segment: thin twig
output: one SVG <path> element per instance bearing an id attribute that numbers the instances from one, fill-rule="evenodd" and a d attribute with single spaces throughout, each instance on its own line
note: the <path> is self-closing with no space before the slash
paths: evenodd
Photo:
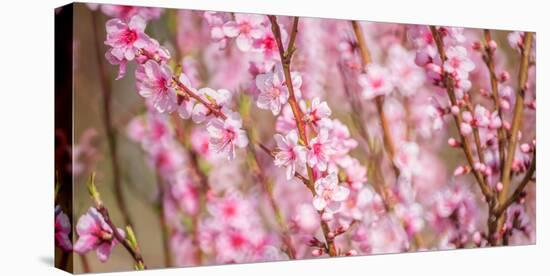
<path id="1" fill-rule="evenodd" d="M 288 102 L 292 110 L 299 134 L 300 139 L 306 147 L 309 147 L 309 142 L 303 118 L 303 113 L 299 106 L 294 92 L 294 88 L 292 82 L 291 72 L 290 68 L 292 55 L 294 54 L 296 37 L 298 32 L 298 24 L 299 18 L 294 16 L 290 39 L 286 51 L 282 42 L 282 37 L 279 25 L 277 21 L 277 17 L 273 15 L 269 15 L 268 17 L 271 23 L 272 31 L 276 39 L 285 78 L 285 83 L 289 91 L 289 98 Z M 321 219 L 321 228 L 322 228 L 329 254 L 331 257 L 337 255 L 337 251 L 333 240 L 329 238 L 330 229 L 327 223 Z M 307 169 L 309 181 L 309 188 L 312 194 L 316 195 L 314 184 L 316 179 L 313 170 L 309 165 Z"/>
<path id="2" fill-rule="evenodd" d="M 533 153 L 532 161 L 529 168 L 524 177 L 513 193 L 500 207 L 496 212 L 499 216 L 503 214 L 506 209 L 515 202 L 522 196 L 523 192 L 527 185 L 527 184 L 531 182 L 534 174 L 536 170 L 536 154 L 534 150 Z"/>
<path id="3" fill-rule="evenodd" d="M 111 219 L 108 210 L 104 205 L 98 192 L 95 183 L 95 175 L 93 172 L 89 179 L 87 184 L 89 193 L 93 200 L 96 209 L 102 216 L 105 222 L 111 229 L 113 237 L 125 248 L 135 261 L 137 269 L 147 269 L 145 264 L 139 248 L 136 243 L 135 245 L 132 245 L 129 240 L 125 238 L 119 233 L 118 229 Z M 133 231 L 128 231 L 133 236 Z M 131 226 L 128 225 L 128 228 L 131 229 Z M 133 237 L 128 237 L 130 239 Z"/>
<path id="4" fill-rule="evenodd" d="M 524 100 L 529 64 L 529 59 L 531 48 L 532 36 L 532 32 L 526 32 L 524 39 L 524 47 L 522 48 L 521 55 L 522 53 L 518 81 L 518 85 L 514 110 L 511 128 L 511 134 L 508 146 L 506 158 L 501 177 L 503 188 L 499 196 L 499 201 L 502 203 L 505 199 L 509 188 L 511 177 L 510 173 L 518 141 L 518 133 L 521 122 L 523 116 Z"/>
<path id="5" fill-rule="evenodd" d="M 470 142 L 468 136 L 462 135 L 460 132 L 460 127 L 462 123 L 462 111 L 461 109 L 457 115 L 453 114 L 453 115 L 458 132 L 461 139 L 461 146 L 465 154 L 467 160 L 471 168 L 474 168 L 475 161 L 473 156 Z M 477 170 L 473 170 L 473 174 L 477 181 L 478 185 L 482 192 L 485 197 L 486 201 L 492 204 L 493 198 L 493 194 L 490 188 L 485 182 L 485 180 L 481 173 Z M 449 98 L 453 106 L 458 106 L 456 97 L 454 89 L 454 82 L 450 75 L 443 71 L 443 77 L 446 90 Z M 431 33 L 434 38 L 438 51 L 441 61 L 444 62 L 447 60 L 442 38 L 439 32 L 435 26 L 430 26 Z"/>

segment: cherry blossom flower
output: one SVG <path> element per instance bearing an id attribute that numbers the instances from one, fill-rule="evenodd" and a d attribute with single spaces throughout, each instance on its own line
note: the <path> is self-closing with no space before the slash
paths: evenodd
<path id="1" fill-rule="evenodd" d="M 232 38 L 236 38 L 236 43 L 238 48 L 243 51 L 249 51 L 252 47 L 255 39 L 261 38 L 266 29 L 262 24 L 266 21 L 265 16 L 258 15 L 244 14 L 235 14 L 235 20 L 227 22 L 223 25 L 223 31 L 226 36 Z"/>
<path id="2" fill-rule="evenodd" d="M 298 141 L 298 135 L 296 130 L 292 130 L 285 136 L 279 134 L 275 134 L 274 138 L 277 144 L 278 151 L 275 157 L 274 164 L 279 167 L 283 166 L 286 167 L 286 175 L 287 179 L 291 179 L 294 175 L 296 170 L 296 166 L 305 164 L 306 156 L 306 151 L 305 147 L 300 145 Z"/>
<path id="3" fill-rule="evenodd" d="M 313 138 L 310 143 L 307 155 L 307 163 L 312 167 L 314 167 L 321 171 L 327 170 L 329 160 L 331 156 L 334 152 L 332 145 L 332 140 L 330 139 L 328 130 L 326 128 L 322 128 L 319 133 L 317 137 Z"/>
<path id="4" fill-rule="evenodd" d="M 131 19 L 133 16 L 137 15 L 141 17 L 145 20 L 149 20 L 159 18 L 163 11 L 161 8 L 143 7 L 134 6 L 118 5 L 114 5 L 102 4 L 101 7 L 102 12 L 108 16 L 123 19 Z"/>
<path id="5" fill-rule="evenodd" d="M 138 90 L 140 95 L 145 98 L 150 99 L 154 107 L 160 112 L 170 112 L 176 109 L 177 105 L 176 97 L 176 93 L 172 84 L 172 73 L 170 68 L 166 65 L 160 65 L 154 61 L 150 60 L 136 70 L 136 77 Z"/>
<path id="6" fill-rule="evenodd" d="M 227 43 L 227 37 L 223 30 L 223 26 L 227 18 L 223 17 L 225 13 L 206 11 L 203 15 L 210 27 L 210 35 L 213 40 L 218 44 L 220 49 L 226 48 Z"/>
<path id="7" fill-rule="evenodd" d="M 301 108 L 307 110 L 305 114 L 303 119 L 306 123 L 310 123 L 314 128 L 318 130 L 322 126 L 329 126 L 333 122 L 329 118 L 332 112 L 328 105 L 325 101 L 320 102 L 322 101 L 317 97 L 311 101 L 311 105 L 307 108 Z"/>
<path id="8" fill-rule="evenodd" d="M 114 65 L 120 65 L 118 80 L 124 75 L 125 71 L 126 62 L 134 59 L 139 49 L 143 48 L 150 44 L 151 40 L 144 32 L 147 23 L 140 16 L 133 16 L 128 23 L 125 22 L 120 19 L 116 18 L 107 21 L 106 26 L 107 36 L 105 44 L 111 47 L 106 54 L 106 57 L 109 62 Z"/>
<path id="9" fill-rule="evenodd" d="M 406 142 L 401 144 L 397 153 L 393 160 L 395 164 L 400 170 L 400 171 L 404 177 L 409 178 L 416 174 L 420 172 L 419 162 L 419 155 L 420 149 L 417 143 L 411 142 Z"/>
<path id="10" fill-rule="evenodd" d="M 313 206 L 319 211 L 325 211 L 331 213 L 335 213 L 339 211 L 341 206 L 341 202 L 347 199 L 349 193 L 349 189 L 344 186 L 338 184 L 338 176 L 334 173 L 332 173 L 327 176 L 322 178 L 317 179 L 315 183 L 315 190 L 316 194 L 313 200 Z"/>
<path id="11" fill-rule="evenodd" d="M 69 218 L 66 214 L 62 211 L 60 206 L 56 206 L 55 211 L 55 237 L 56 245 L 65 251 L 72 251 L 72 243 L 69 237 L 71 230 L 71 226 Z"/>
<path id="12" fill-rule="evenodd" d="M 241 129 L 242 125 L 242 121 L 238 113 L 231 113 L 225 121 L 218 118 L 213 119 L 208 123 L 207 128 L 210 138 L 210 144 L 214 152 L 220 153 L 226 156 L 230 160 L 235 159 L 235 146 L 242 148 L 246 147 L 248 144 L 248 138 L 245 131 Z"/>
<path id="13" fill-rule="evenodd" d="M 449 47 L 446 51 L 447 55 L 447 59 L 444 63 L 443 67 L 445 71 L 451 74 L 455 74 L 461 79 L 466 77 L 470 71 L 471 71 L 475 68 L 475 64 L 470 60 L 467 53 L 466 48 L 459 46 L 454 47 Z"/>
<path id="14" fill-rule="evenodd" d="M 281 106 L 287 102 L 289 95 L 288 88 L 286 87 L 284 75 L 281 67 L 277 66 L 275 69 L 275 72 L 269 72 L 265 74 L 258 74 L 255 79 L 256 85 L 260 92 L 258 96 L 257 105 L 259 108 L 264 109 L 271 110 L 274 116 L 280 114 Z M 301 83 L 301 77 L 300 80 Z"/>
<path id="15" fill-rule="evenodd" d="M 391 93 L 393 89 L 393 86 L 390 79 L 388 79 L 389 74 L 387 70 L 383 67 L 377 64 L 370 64 L 366 69 L 366 73 L 359 76 L 359 85 L 363 88 L 362 92 L 364 99 L 368 100 L 372 99 L 378 96 L 387 95 Z"/>
<path id="16" fill-rule="evenodd" d="M 113 237 L 113 231 L 105 221 L 100 213 L 95 208 L 91 207 L 84 215 L 79 218 L 76 228 L 79 237 L 74 246 L 74 251 L 80 254 L 84 254 L 95 249 L 98 258 L 102 262 L 106 262 L 110 255 L 112 250 L 119 242 Z M 124 231 L 120 229 L 116 229 L 122 237 L 125 235 Z"/>
<path id="17" fill-rule="evenodd" d="M 286 86 L 284 73 L 281 65 L 276 65 L 273 72 L 269 72 L 265 74 L 260 74 L 256 76 L 256 86 L 260 91 L 257 102 L 257 106 L 262 109 L 271 110 L 274 115 L 278 115 L 281 109 L 281 105 L 283 105 L 287 102 L 289 95 L 288 87 Z M 300 99 L 301 93 L 302 79 L 300 73 L 296 72 L 291 72 L 291 78 L 294 91 L 296 97 Z"/>
<path id="18" fill-rule="evenodd" d="M 403 204 L 399 204 L 395 206 L 395 211 L 396 215 L 402 219 L 405 226 L 405 230 L 409 236 L 413 236 L 416 233 L 420 232 L 423 228 L 425 224 L 423 217 L 423 210 L 421 205 L 417 203 L 414 203 L 410 206 L 404 206 Z"/>
<path id="19" fill-rule="evenodd" d="M 422 70 L 415 64 L 414 60 L 415 54 L 406 50 L 404 47 L 398 44 L 394 44 L 388 51 L 388 66 L 391 72 L 392 82 L 400 93 L 405 96 L 410 96 L 417 92 L 423 84 L 425 80 Z"/>

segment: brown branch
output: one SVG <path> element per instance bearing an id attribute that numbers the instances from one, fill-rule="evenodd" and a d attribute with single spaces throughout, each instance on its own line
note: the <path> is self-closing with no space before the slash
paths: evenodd
<path id="1" fill-rule="evenodd" d="M 518 81 L 518 86 L 511 128 L 511 134 L 508 146 L 506 159 L 502 170 L 501 180 L 503 188 L 499 196 L 499 202 L 504 202 L 509 188 L 511 177 L 510 173 L 518 141 L 518 133 L 521 122 L 523 116 L 524 100 L 529 64 L 529 60 L 532 38 L 532 32 L 525 32 L 524 45 L 521 52 L 521 60 Z"/>
<path id="2" fill-rule="evenodd" d="M 384 110 L 384 96 L 377 96 L 375 99 L 376 108 L 378 113 L 383 135 L 384 148 L 388 156 L 390 162 L 395 173 L 396 178 L 398 178 L 400 174 L 400 170 L 395 164 L 395 152 L 396 154 L 395 146 L 389 123 Z M 355 21 L 351 21 L 352 26 L 359 48 L 359 52 L 363 65 L 363 71 L 365 71 L 366 67 L 371 61 L 370 54 L 363 33 L 359 24 Z M 382 174 L 379 160 L 381 159 L 380 154 L 376 154 L 375 157 L 375 178 L 380 181 L 378 186 L 382 185 L 379 189 L 387 211 L 393 211 L 395 204 L 388 195 L 388 188 L 385 182 Z M 414 238 L 417 247 L 422 247 L 424 242 L 421 236 L 417 233 L 415 233 Z M 365 127 L 361 126 L 362 131 L 365 136 L 365 139 L 368 139 L 368 133 Z M 369 150 L 374 153 L 374 149 L 370 142 L 368 142 Z M 404 226 L 404 221 L 400 220 L 402 226 Z M 362 112 L 362 107 L 361 110 L 356 110 L 356 112 Z M 361 122 L 356 122 L 356 124 L 361 124 Z M 355 104 L 352 104 L 352 109 L 353 107 Z"/>
<path id="3" fill-rule="evenodd" d="M 282 37 L 279 24 L 278 24 L 276 16 L 270 14 L 268 17 L 271 23 L 272 31 L 276 39 L 285 78 L 285 83 L 289 91 L 289 98 L 288 102 L 292 110 L 298 130 L 300 139 L 304 143 L 306 147 L 309 147 L 309 143 L 303 118 L 302 112 L 299 106 L 294 92 L 294 88 L 292 82 L 290 66 L 291 64 L 291 58 L 295 51 L 295 42 L 298 31 L 298 23 L 299 19 L 298 17 L 294 17 L 289 43 L 285 51 L 282 41 Z M 333 240 L 329 238 L 330 229 L 327 223 L 321 219 L 321 228 L 322 228 L 329 254 L 331 257 L 337 255 L 337 251 Z M 314 188 L 315 176 L 311 167 L 307 165 L 307 169 L 309 181 L 309 188 L 313 195 L 317 195 Z"/>
<path id="4" fill-rule="evenodd" d="M 378 113 L 383 135 L 384 148 L 387 154 L 393 169 L 398 178 L 400 174 L 400 170 L 395 166 L 394 159 L 396 151 L 395 145 L 387 117 L 384 110 L 384 96 L 380 95 L 375 97 L 375 101 L 377 112 Z M 356 21 L 351 21 L 352 27 L 359 47 L 359 51 L 360 55 L 363 65 L 363 71 L 365 71 L 367 65 L 371 63 L 371 59 L 364 35 L 358 22 Z"/>
<path id="5" fill-rule="evenodd" d="M 484 60 L 487 67 L 489 71 L 491 84 L 492 98 L 494 105 L 495 110 L 497 110 L 501 122 L 504 122 L 504 118 L 500 106 L 500 102 L 498 94 L 498 86 L 497 77 L 495 72 L 494 57 L 494 52 L 489 46 L 490 41 L 492 41 L 490 30 L 486 29 L 484 30 L 485 48 L 485 53 Z M 500 169 L 502 173 L 503 168 L 505 157 L 505 146 L 506 134 L 503 127 L 497 129 L 498 146 L 499 150 Z"/>
<path id="6" fill-rule="evenodd" d="M 471 168 L 474 168 L 475 161 L 473 156 L 470 142 L 467 136 L 462 135 L 460 131 L 460 127 L 462 123 L 462 111 L 461 109 L 457 115 L 453 114 L 454 119 L 461 141 L 461 146 L 463 150 L 467 160 Z M 492 205 L 493 198 L 493 194 L 490 188 L 485 182 L 484 178 L 478 170 L 473 170 L 473 174 L 476 179 L 479 186 L 487 202 Z M 456 96 L 454 90 L 454 82 L 450 75 L 443 71 L 443 77 L 446 90 L 447 93 L 452 105 L 454 106 L 458 106 Z M 430 26 L 431 33 L 434 38 L 438 51 L 441 61 L 444 62 L 447 60 L 442 38 L 440 34 L 435 26 Z"/>
<path id="7" fill-rule="evenodd" d="M 93 172 L 89 179 L 87 184 L 89 193 L 92 198 L 94 205 L 96 209 L 102 216 L 106 224 L 111 228 L 113 237 L 125 248 L 134 260 L 136 265 L 136 269 L 147 269 L 142 256 L 138 245 L 137 247 L 137 242 L 133 246 L 130 242 L 130 240 L 136 237 L 129 237 L 133 235 L 133 231 L 126 231 L 130 233 L 128 240 L 120 234 L 116 226 L 111 219 L 108 210 L 104 205 L 102 201 L 99 193 L 95 185 L 95 175 Z M 131 225 L 127 227 L 131 230 Z"/>

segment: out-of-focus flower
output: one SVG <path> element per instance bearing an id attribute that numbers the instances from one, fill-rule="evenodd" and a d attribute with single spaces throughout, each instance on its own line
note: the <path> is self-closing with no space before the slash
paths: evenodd
<path id="1" fill-rule="evenodd" d="M 120 5 L 116 5 L 102 4 L 101 9 L 103 13 L 109 16 L 126 20 L 131 18 L 136 15 L 141 17 L 146 20 L 156 19 L 159 18 L 162 13 L 163 9 L 159 8 L 145 7 L 134 6 Z"/>
<path id="2" fill-rule="evenodd" d="M 313 206 L 319 211 L 323 211 L 331 213 L 335 213 L 339 211 L 341 206 L 341 202 L 347 199 L 349 193 L 349 189 L 344 186 L 340 185 L 339 186 L 338 177 L 335 173 L 332 173 L 327 176 L 322 178 L 317 179 L 315 183 L 315 190 L 316 194 L 313 200 Z"/>
<path id="3" fill-rule="evenodd" d="M 424 74 L 420 68 L 414 63 L 415 54 L 406 50 L 404 47 L 398 44 L 393 44 L 388 52 L 388 65 L 391 72 L 392 81 L 399 93 L 405 96 L 410 96 L 418 92 L 419 88 L 424 84 L 425 79 Z"/>
<path id="4" fill-rule="evenodd" d="M 71 226 L 69 218 L 61 209 L 60 206 L 56 206 L 55 211 L 55 237 L 56 245 L 65 251 L 71 251 L 73 247 L 71 241 L 69 237 L 71 230 Z"/>
<path id="5" fill-rule="evenodd" d="M 266 21 L 265 16 L 260 15 L 244 14 L 235 14 L 235 20 L 227 22 L 223 25 L 223 31 L 226 36 L 232 38 L 236 38 L 236 43 L 238 48 L 243 51 L 248 51 L 251 49 L 255 39 L 259 39 L 265 31 L 265 27 L 262 24 Z"/>
<path id="6" fill-rule="evenodd" d="M 512 48 L 517 50 L 519 51 L 522 47 L 523 49 L 524 41 L 524 32 L 516 31 L 512 32 L 510 32 L 507 37 L 509 43 Z"/>
<path id="7" fill-rule="evenodd" d="M 210 137 L 210 144 L 213 150 L 226 156 L 230 160 L 235 159 L 235 146 L 242 148 L 246 147 L 248 144 L 248 138 L 245 131 L 242 129 L 242 121 L 238 113 L 231 113 L 225 121 L 219 118 L 212 119 L 206 127 Z"/>
<path id="8" fill-rule="evenodd" d="M 84 254 L 95 249 L 98 258 L 101 262 L 105 262 L 109 257 L 113 248 L 119 243 L 113 235 L 113 231 L 105 221 L 100 213 L 95 208 L 91 207 L 84 215 L 79 218 L 76 228 L 79 237 L 74 246 L 74 251 L 80 254 Z M 116 229 L 122 237 L 125 235 L 124 231 L 120 229 Z"/>
<path id="9" fill-rule="evenodd" d="M 404 226 L 405 230 L 410 237 L 419 232 L 423 229 L 425 223 L 423 217 L 423 210 L 421 205 L 417 203 L 414 203 L 409 206 L 406 206 L 402 204 L 395 205 L 395 212 L 398 217 L 402 219 Z"/>
<path id="10" fill-rule="evenodd" d="M 411 142 L 405 142 L 400 146 L 398 151 L 393 160 L 395 164 L 400 170 L 403 177 L 410 178 L 415 174 L 419 173 L 420 169 L 419 164 L 419 157 L 420 149 L 417 143 Z"/>
<path id="11" fill-rule="evenodd" d="M 279 134 L 275 134 L 274 138 L 277 144 L 277 153 L 275 157 L 274 164 L 279 167 L 282 166 L 286 167 L 286 175 L 287 179 L 291 179 L 294 176 L 297 166 L 305 164 L 306 158 L 306 151 L 305 147 L 301 146 L 298 141 L 298 135 L 296 130 L 292 130 L 285 136 Z"/>
<path id="12" fill-rule="evenodd" d="M 390 75 L 387 70 L 383 67 L 377 64 L 370 64 L 366 69 L 366 73 L 359 76 L 359 83 L 362 88 L 362 93 L 364 98 L 368 100 L 372 99 L 378 96 L 388 95 L 393 91 L 393 86 L 389 77 Z"/>

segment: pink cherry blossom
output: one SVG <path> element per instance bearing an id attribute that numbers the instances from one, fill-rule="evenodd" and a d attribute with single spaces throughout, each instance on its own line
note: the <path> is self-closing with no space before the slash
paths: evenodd
<path id="1" fill-rule="evenodd" d="M 74 246 L 74 251 L 80 254 L 85 254 L 90 251 L 95 250 L 98 258 L 102 262 L 106 262 L 110 255 L 112 250 L 119 242 L 113 237 L 113 231 L 105 221 L 100 213 L 95 208 L 91 207 L 84 215 L 79 218 L 76 228 L 76 232 L 78 233 L 78 239 Z M 116 229 L 122 237 L 125 235 L 124 231 L 120 229 Z"/>
<path id="2" fill-rule="evenodd" d="M 163 10 L 161 8 L 143 7 L 134 6 L 118 5 L 114 5 L 102 4 L 101 7 L 102 12 L 110 17 L 114 17 L 122 19 L 129 19 L 136 15 L 138 15 L 144 19 L 149 20 L 159 18 Z"/>
<path id="3" fill-rule="evenodd" d="M 325 101 L 321 102 L 321 100 L 317 97 L 312 100 L 310 105 L 307 109 L 306 113 L 304 115 L 304 121 L 311 124 L 314 128 L 318 130 L 322 126 L 326 126 L 332 124 L 329 118 L 332 113 L 331 109 Z"/>
<path id="4" fill-rule="evenodd" d="M 334 152 L 331 139 L 329 138 L 329 134 L 328 129 L 322 128 L 319 133 L 317 137 L 313 138 L 310 143 L 307 155 L 307 163 L 312 167 L 314 167 L 321 171 L 327 170 L 329 160 Z"/>
<path id="5" fill-rule="evenodd" d="M 338 176 L 334 173 L 332 173 L 327 176 L 322 178 L 317 179 L 315 183 L 315 190 L 316 194 L 313 200 L 313 206 L 319 211 L 325 211 L 331 213 L 335 213 L 339 211 L 341 206 L 341 202 L 347 199 L 349 193 L 349 189 L 344 186 L 338 184 Z"/>
<path id="6" fill-rule="evenodd" d="M 359 76 L 359 84 L 362 88 L 362 92 L 364 99 L 368 100 L 372 99 L 378 96 L 387 95 L 391 93 L 393 89 L 393 86 L 390 79 L 388 77 L 389 75 L 387 69 L 377 64 L 370 64 L 366 69 L 366 73 Z"/>
<path id="7" fill-rule="evenodd" d="M 444 70 L 448 73 L 452 74 L 456 74 L 460 78 L 464 78 L 471 71 L 475 68 L 475 64 L 470 60 L 467 53 L 466 48 L 459 46 L 454 47 L 449 47 L 446 52 L 447 54 L 447 59 L 444 64 Z"/>
<path id="8" fill-rule="evenodd" d="M 224 120 L 217 118 L 213 119 L 208 123 L 207 128 L 210 138 L 210 144 L 214 152 L 220 153 L 226 156 L 230 160 L 235 159 L 235 146 L 242 148 L 246 147 L 249 141 L 246 133 L 242 128 L 242 121 L 240 117 L 237 113 L 232 113 Z"/>
<path id="9" fill-rule="evenodd" d="M 415 53 L 406 50 L 404 47 L 398 44 L 394 44 L 389 50 L 388 65 L 393 79 L 392 82 L 400 93 L 405 96 L 410 96 L 417 92 L 423 84 L 425 80 L 423 72 L 414 62 Z"/>
<path id="10" fill-rule="evenodd" d="M 274 115 L 279 115 L 282 105 L 286 104 L 289 97 L 289 93 L 285 83 L 285 80 L 281 66 L 277 66 L 274 72 L 269 72 L 265 74 L 258 74 L 255 79 L 256 87 L 259 89 L 260 93 L 258 96 L 257 105 L 259 108 L 264 109 L 271 110 Z M 297 87 L 299 88 L 299 84 Z M 301 77 L 300 80 L 301 83 Z"/>
<path id="11" fill-rule="evenodd" d="M 279 134 L 275 134 L 274 138 L 277 144 L 278 151 L 275 157 L 274 164 L 280 167 L 286 167 L 286 175 L 287 179 L 291 179 L 294 175 L 296 170 L 296 166 L 305 164 L 306 156 L 306 151 L 305 147 L 299 144 L 298 139 L 298 135 L 296 130 L 292 130 L 285 136 Z"/>
<path id="12" fill-rule="evenodd" d="M 403 176 L 410 178 L 415 174 L 419 173 L 421 169 L 419 165 L 419 159 L 420 149 L 417 143 L 411 142 L 406 142 L 400 145 L 398 152 L 394 158 L 395 165 L 399 168 Z"/>
<path id="13" fill-rule="evenodd" d="M 243 51 L 249 51 L 252 47 L 255 39 L 259 39 L 265 31 L 265 27 L 262 24 L 266 21 L 265 16 L 258 15 L 244 14 L 235 14 L 235 20 L 227 22 L 223 25 L 223 31 L 226 36 L 232 38 L 236 38 L 236 43 L 238 48 Z"/>
<path id="14" fill-rule="evenodd" d="M 410 236 L 415 235 L 413 234 L 420 232 L 424 228 L 425 224 L 423 216 L 423 210 L 421 205 L 417 203 L 414 203 L 410 206 L 405 206 L 402 204 L 398 204 L 395 208 L 396 215 L 402 219 L 404 223 L 406 232 Z"/>
<path id="15" fill-rule="evenodd" d="M 136 70 L 136 77 L 138 90 L 140 95 L 145 98 L 150 99 L 154 107 L 160 112 L 170 112 L 176 109 L 177 105 L 176 98 L 176 93 L 172 84 L 172 73 L 170 68 L 166 65 L 159 65 L 157 62 L 150 60 Z"/>
<path id="16" fill-rule="evenodd" d="M 71 232 L 71 226 L 69 218 L 61 209 L 60 206 L 56 206 L 55 211 L 55 241 L 57 246 L 66 251 L 71 251 L 73 246 L 69 236 Z"/>
<path id="17" fill-rule="evenodd" d="M 111 19 L 106 24 L 107 37 L 105 43 L 107 45 L 111 47 L 106 54 L 107 59 L 111 62 L 111 64 L 121 65 L 122 70 L 119 70 L 119 79 L 124 75 L 126 62 L 134 59 L 139 49 L 146 47 L 147 45 L 151 43 L 151 39 L 144 33 L 146 22 L 139 16 L 133 16 L 128 23 L 117 18 Z"/>

